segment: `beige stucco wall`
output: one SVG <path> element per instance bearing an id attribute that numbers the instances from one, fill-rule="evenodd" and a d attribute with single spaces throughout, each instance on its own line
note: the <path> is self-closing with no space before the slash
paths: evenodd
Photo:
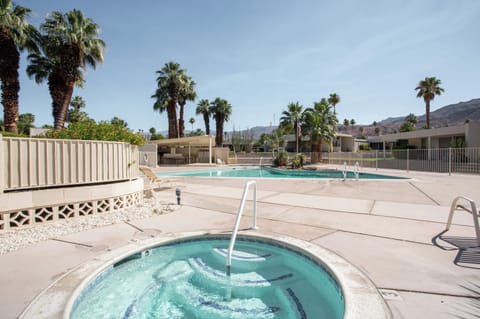
<path id="1" fill-rule="evenodd" d="M 480 122 L 472 122 L 467 124 L 466 135 L 466 141 L 467 147 L 480 147 Z"/>

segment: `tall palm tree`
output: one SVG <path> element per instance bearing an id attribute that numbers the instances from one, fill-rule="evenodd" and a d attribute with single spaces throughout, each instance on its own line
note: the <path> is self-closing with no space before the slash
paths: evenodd
<path id="1" fill-rule="evenodd" d="M 39 34 L 34 27 L 28 23 L 27 18 L 32 10 L 16 5 L 9 0 L 0 0 L 0 77 L 2 96 L 2 103 L 4 111 L 4 120 L 5 130 L 16 133 L 18 129 L 19 106 L 18 99 L 18 95 L 20 88 L 18 69 L 19 69 L 20 51 L 26 49 L 30 52 L 37 51 L 37 46 L 35 41 Z"/>
<path id="2" fill-rule="evenodd" d="M 322 142 L 330 143 L 335 136 L 335 128 L 338 121 L 335 114 L 333 113 L 330 105 L 323 98 L 322 101 L 314 103 L 313 108 L 309 108 L 304 111 L 305 131 L 310 135 L 312 156 L 311 157 L 312 164 L 321 161 L 321 156 Z"/>
<path id="3" fill-rule="evenodd" d="M 333 106 L 334 115 L 336 115 L 336 109 L 335 107 L 341 100 L 339 95 L 335 93 L 331 93 L 327 101 L 332 106 Z"/>
<path id="4" fill-rule="evenodd" d="M 64 127 L 68 108 L 72 97 L 75 86 L 82 86 L 84 80 L 83 71 L 88 65 L 95 70 L 97 63 L 103 63 L 103 52 L 106 44 L 99 37 L 100 28 L 92 19 L 85 17 L 80 10 L 74 9 L 64 14 L 56 11 L 50 14 L 40 28 L 43 34 L 41 44 L 44 55 L 32 54 L 28 57 L 31 63 L 27 68 L 28 76 L 35 76 L 35 80 L 39 83 L 48 78 L 49 91 L 52 98 L 52 104 L 55 130 Z"/>
<path id="5" fill-rule="evenodd" d="M 223 142 L 223 132 L 224 122 L 229 120 L 230 116 L 232 113 L 232 107 L 227 100 L 218 97 L 211 103 L 210 110 L 211 114 L 212 112 L 214 118 L 216 122 L 216 135 L 215 139 L 217 148 L 221 146 Z"/>
<path id="6" fill-rule="evenodd" d="M 206 135 L 210 135 L 210 127 L 209 122 L 211 113 L 210 112 L 210 102 L 206 99 L 201 99 L 197 105 L 196 111 L 196 115 L 202 115 L 204 120 L 206 132 Z"/>
<path id="7" fill-rule="evenodd" d="M 418 86 L 414 89 L 418 91 L 417 98 L 423 97 L 425 103 L 426 109 L 426 129 L 430 128 L 430 101 L 432 101 L 436 95 L 441 95 L 445 90 L 439 86 L 441 85 L 441 80 L 434 77 L 427 77 L 423 80 L 418 83 Z"/>
<path id="8" fill-rule="evenodd" d="M 287 105 L 287 110 L 283 111 L 280 120 L 280 126 L 285 129 L 294 133 L 296 138 L 296 151 L 298 152 L 300 141 L 299 129 L 303 106 L 298 103 L 300 102 L 292 102 Z"/>
<path id="9" fill-rule="evenodd" d="M 79 96 L 75 96 L 70 103 L 70 105 L 74 110 L 78 111 L 82 108 L 84 108 L 86 107 L 86 103 L 84 99 L 83 101 L 83 98 Z"/>
<path id="10" fill-rule="evenodd" d="M 170 62 L 165 64 L 163 68 L 155 73 L 158 73 L 157 82 L 157 89 L 154 95 L 150 96 L 156 100 L 153 107 L 153 108 L 161 113 L 167 110 L 168 124 L 168 138 L 178 138 L 179 136 L 176 107 L 179 99 L 180 91 L 186 80 L 185 70 L 181 69 L 180 65 L 174 62 Z"/>
<path id="11" fill-rule="evenodd" d="M 184 82 L 179 92 L 179 96 L 178 103 L 180 107 L 179 114 L 179 133 L 180 137 L 184 136 L 185 127 L 184 120 L 184 108 L 187 101 L 194 101 L 197 95 L 195 89 L 196 84 L 190 77 L 186 77 Z"/>

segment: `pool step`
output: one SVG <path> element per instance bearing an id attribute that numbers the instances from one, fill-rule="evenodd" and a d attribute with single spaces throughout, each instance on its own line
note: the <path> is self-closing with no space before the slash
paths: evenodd
<path id="1" fill-rule="evenodd" d="M 226 285 L 228 284 L 237 287 L 270 287 L 272 282 L 277 281 L 287 281 L 295 276 L 291 273 L 271 273 L 270 277 L 266 278 L 258 272 L 232 273 L 230 279 L 226 274 L 226 270 L 218 270 L 208 265 L 200 258 L 190 258 L 189 261 L 190 266 L 194 269 L 196 274 L 207 278 L 212 282 L 221 285 Z"/>
<path id="2" fill-rule="evenodd" d="M 257 270 L 269 267 L 274 263 L 279 261 L 282 257 L 273 253 L 265 251 L 261 251 L 247 247 L 242 247 L 238 249 L 235 249 L 232 254 L 232 266 L 239 271 L 257 271 Z M 226 261 L 228 253 L 228 249 L 226 248 L 217 247 L 212 249 L 211 253 L 219 265 L 226 265 Z"/>
<path id="3" fill-rule="evenodd" d="M 268 305 L 259 298 L 247 298 L 226 300 L 224 296 L 211 294 L 187 282 L 179 284 L 175 288 L 174 296 L 177 304 L 181 304 L 182 309 L 196 318 L 211 319 L 273 319 L 278 312 L 283 310 L 277 305 Z"/>
<path id="4" fill-rule="evenodd" d="M 179 280 L 186 280 L 194 274 L 194 271 L 191 266 L 189 262 L 182 260 L 172 262 L 156 271 L 152 276 L 157 283 L 171 282 Z"/>

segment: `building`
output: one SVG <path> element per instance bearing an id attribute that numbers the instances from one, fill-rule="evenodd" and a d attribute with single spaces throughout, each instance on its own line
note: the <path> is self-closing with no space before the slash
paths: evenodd
<path id="1" fill-rule="evenodd" d="M 427 129 L 376 136 L 368 136 L 368 142 L 371 147 L 375 149 L 385 149 L 390 148 L 394 145 L 403 146 L 406 148 L 427 149 L 447 148 L 460 145 L 466 147 L 480 147 L 480 122 L 472 122 L 462 125 Z"/>

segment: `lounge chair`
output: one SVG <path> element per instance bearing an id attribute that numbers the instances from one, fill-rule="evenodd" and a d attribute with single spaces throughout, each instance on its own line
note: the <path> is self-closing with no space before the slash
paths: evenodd
<path id="1" fill-rule="evenodd" d="M 162 184 L 170 184 L 169 188 L 170 187 L 174 187 L 174 182 L 176 186 L 176 183 L 179 181 L 178 178 L 169 178 L 171 177 L 165 178 L 159 177 L 148 167 L 144 166 L 140 166 L 139 169 L 145 176 L 149 181 L 151 185 L 156 185 L 161 188 Z"/>

